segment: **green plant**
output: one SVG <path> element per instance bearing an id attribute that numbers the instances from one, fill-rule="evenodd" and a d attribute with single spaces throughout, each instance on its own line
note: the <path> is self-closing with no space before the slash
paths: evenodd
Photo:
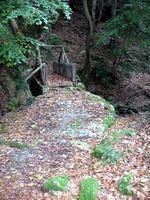
<path id="1" fill-rule="evenodd" d="M 96 200 L 99 187 L 99 185 L 98 180 L 97 180 L 93 178 L 88 178 L 84 180 L 80 183 L 80 187 L 79 200 Z"/>
<path id="2" fill-rule="evenodd" d="M 97 158 L 101 158 L 103 155 L 103 154 L 108 148 L 122 137 L 125 135 L 127 135 L 134 132 L 133 130 L 121 130 L 114 132 L 111 134 L 105 137 L 104 138 L 100 143 L 96 149 L 94 150 L 93 155 L 93 156 Z"/>
<path id="3" fill-rule="evenodd" d="M 34 95 L 33 97 L 32 95 L 31 97 L 27 99 L 26 103 L 22 106 L 20 106 L 20 108 L 21 110 L 26 108 L 27 107 L 28 107 L 34 103 L 35 99 Z"/>
<path id="4" fill-rule="evenodd" d="M 101 156 L 102 161 L 103 159 L 102 165 L 105 166 L 106 164 L 118 162 L 122 156 L 123 154 L 113 149 L 109 148 L 108 148 L 104 150 Z"/>
<path id="5" fill-rule="evenodd" d="M 55 176 L 57 177 L 52 177 L 47 180 L 44 184 L 43 189 L 46 191 L 56 191 L 60 190 L 61 191 L 65 191 L 68 184 L 71 179 L 69 178 L 71 177 L 63 176 Z"/>
<path id="6" fill-rule="evenodd" d="M 92 102 L 97 102 L 101 100 L 101 97 L 97 95 L 91 94 L 88 96 L 88 100 Z"/>
<path id="7" fill-rule="evenodd" d="M 103 25 L 103 31 L 102 31 L 96 35 L 96 46 L 102 48 L 104 47 L 105 51 L 103 55 L 106 59 L 110 61 L 109 64 L 109 70 L 114 77 L 118 77 L 116 76 L 121 73 L 123 76 L 128 77 L 133 70 L 136 71 L 143 67 L 145 65 L 147 70 L 149 68 L 149 64 L 147 65 L 143 64 L 145 61 L 138 64 L 133 62 L 140 59 L 139 58 L 142 51 L 145 51 L 150 45 L 149 32 L 150 34 L 150 18 L 149 14 L 150 10 L 150 6 L 148 0 L 131 0 L 129 1 L 125 1 L 121 6 L 117 5 L 118 9 L 117 14 L 109 20 L 106 21 Z M 98 72 L 101 76 L 101 67 L 106 73 L 108 68 L 101 66 Z M 130 55 L 136 52 L 135 47 L 136 45 L 136 49 L 140 49 L 140 50 L 137 56 L 132 56 Z M 105 73 L 104 76 L 105 79 Z"/>
<path id="8" fill-rule="evenodd" d="M 59 10 L 61 10 L 64 14 L 67 19 L 70 19 L 71 10 L 68 5 L 66 1 L 59 0 L 55 1 L 43 0 L 21 0 L 23 1 L 14 0 L 13 2 L 10 0 L 0 1 L 0 16 L 1 20 L 0 25 L 0 42 L 1 40 L 0 48 L 0 64 L 10 67 L 23 64 L 28 62 L 28 57 L 33 51 L 32 47 L 41 43 L 34 39 L 35 35 L 35 27 L 38 27 L 40 31 L 44 29 L 48 30 L 50 24 L 54 24 L 57 20 L 59 16 Z M 32 36 L 28 38 L 28 34 L 25 32 L 30 32 L 32 29 Z M 28 31 L 22 31 L 24 26 Z"/>
<path id="9" fill-rule="evenodd" d="M 60 45 L 64 43 L 60 36 L 56 34 L 51 34 L 49 41 L 49 44 L 52 45 L 58 45 L 56 44 Z"/>
<path id="10" fill-rule="evenodd" d="M 0 133 L 4 133 L 7 132 L 6 128 L 4 124 L 0 124 Z"/>
<path id="11" fill-rule="evenodd" d="M 133 177 L 129 174 L 125 175 L 124 175 L 122 179 L 119 181 L 118 186 L 119 192 L 123 195 L 133 195 L 133 193 L 131 189 L 131 177 Z"/>
<path id="12" fill-rule="evenodd" d="M 10 97 L 9 103 L 8 101 L 7 107 L 9 111 L 14 111 L 18 108 L 18 104 L 19 100 L 17 97 L 12 97 L 11 99 Z"/>
<path id="13" fill-rule="evenodd" d="M 11 147 L 14 148 L 22 149 L 23 148 L 29 148 L 32 147 L 28 145 L 23 143 L 19 143 L 14 141 L 10 141 L 2 139 L 0 139 L 0 144 L 2 145 L 6 145 Z"/>
<path id="14" fill-rule="evenodd" d="M 75 122 L 70 125 L 70 128 L 75 129 L 79 128 L 82 124 L 82 122 L 83 121 L 79 120 Z"/>
<path id="15" fill-rule="evenodd" d="M 103 121 L 103 125 L 105 129 L 107 129 L 111 127 L 114 123 L 115 120 L 113 114 L 112 113 L 107 116 L 106 117 Z"/>
<path id="16" fill-rule="evenodd" d="M 85 90 L 85 87 L 83 83 L 78 83 L 75 88 L 77 90 Z"/>

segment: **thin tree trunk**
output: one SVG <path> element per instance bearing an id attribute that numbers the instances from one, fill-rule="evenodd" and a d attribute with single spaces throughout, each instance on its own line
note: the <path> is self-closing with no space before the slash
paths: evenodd
<path id="1" fill-rule="evenodd" d="M 17 36 L 21 36 L 22 35 L 20 30 L 19 29 L 18 25 L 15 19 L 10 19 L 9 21 L 9 25 L 12 31 L 13 35 Z"/>
<path id="2" fill-rule="evenodd" d="M 91 49 L 93 45 L 93 35 L 95 27 L 95 12 L 97 0 L 93 0 L 92 7 L 92 17 L 90 14 L 87 3 L 87 0 L 83 0 L 83 4 L 85 16 L 88 22 L 89 26 L 89 32 L 86 39 L 86 59 L 83 72 L 81 78 L 81 79 L 85 81 L 89 79 L 88 78 L 90 73 L 91 65 Z"/>
<path id="3" fill-rule="evenodd" d="M 116 17 L 117 5 L 117 0 L 113 0 L 112 3 L 111 14 L 112 18 Z"/>
<path id="4" fill-rule="evenodd" d="M 101 0 L 101 4 L 99 12 L 99 16 L 97 21 L 100 22 L 101 19 L 104 6 L 104 0 Z"/>

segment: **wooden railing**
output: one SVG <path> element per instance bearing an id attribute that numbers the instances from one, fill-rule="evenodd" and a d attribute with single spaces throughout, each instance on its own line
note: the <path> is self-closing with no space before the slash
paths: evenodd
<path id="1" fill-rule="evenodd" d="M 42 48 L 60 48 L 61 50 L 60 55 L 58 59 L 58 61 L 54 61 L 53 64 L 53 72 L 58 74 L 60 75 L 68 78 L 74 82 L 76 81 L 76 64 L 74 63 L 69 63 L 69 60 L 64 49 L 64 46 L 60 45 L 44 45 L 46 46 L 42 46 Z M 37 62 L 36 62 L 38 66 L 37 68 L 30 71 L 28 75 L 26 75 L 25 80 L 28 81 L 31 77 L 35 76 L 35 80 L 36 78 L 36 74 L 40 69 L 40 81 L 42 85 L 47 85 L 48 73 L 48 66 L 47 64 L 42 62 L 42 60 L 39 46 L 36 47 L 37 55 Z"/>

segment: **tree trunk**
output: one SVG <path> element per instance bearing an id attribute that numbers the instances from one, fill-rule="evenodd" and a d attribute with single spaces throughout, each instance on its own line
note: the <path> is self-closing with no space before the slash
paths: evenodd
<path id="1" fill-rule="evenodd" d="M 91 65 L 91 51 L 93 44 L 93 35 L 95 28 L 95 13 L 97 0 L 93 0 L 92 5 L 92 14 L 91 16 L 88 8 L 87 1 L 88 0 L 83 0 L 83 5 L 85 16 L 88 22 L 89 28 L 89 32 L 86 39 L 86 59 L 83 72 L 81 76 L 81 79 L 85 81 L 85 83 L 88 79 L 90 73 Z"/>
<path id="2" fill-rule="evenodd" d="M 112 3 L 111 14 L 112 18 L 116 17 L 117 5 L 117 0 L 113 0 Z"/>
<path id="3" fill-rule="evenodd" d="M 19 29 L 18 25 L 15 19 L 10 19 L 9 21 L 9 25 L 13 34 L 13 35 L 17 36 L 21 36 L 22 35 L 20 30 Z"/>

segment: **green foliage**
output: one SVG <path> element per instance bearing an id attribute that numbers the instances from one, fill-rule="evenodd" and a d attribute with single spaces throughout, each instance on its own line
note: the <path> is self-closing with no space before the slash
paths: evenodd
<path id="1" fill-rule="evenodd" d="M 6 145 L 11 147 L 14 148 L 22 149 L 23 148 L 29 148 L 32 147 L 28 145 L 23 143 L 13 142 L 15 141 L 10 141 L 2 139 L 0 139 L 0 144 L 2 145 Z"/>
<path id="2" fill-rule="evenodd" d="M 44 191 L 56 191 L 60 190 L 61 191 L 65 191 L 68 184 L 71 179 L 69 178 L 71 177 L 63 176 L 58 176 L 50 178 L 45 182 L 43 187 Z"/>
<path id="3" fill-rule="evenodd" d="M 34 103 L 35 99 L 35 97 L 34 96 L 30 96 L 32 97 L 28 98 L 25 104 L 26 105 L 21 106 L 20 108 L 21 110 L 26 108 L 27 107 L 28 107 Z"/>
<path id="4" fill-rule="evenodd" d="M 102 158 L 104 152 L 108 150 L 110 146 L 120 139 L 122 137 L 125 135 L 128 135 L 134 132 L 133 130 L 120 130 L 115 132 L 114 132 L 111 134 L 105 137 L 104 138 L 100 143 L 96 149 L 94 150 L 93 155 L 94 157 L 98 158 Z"/>
<path id="5" fill-rule="evenodd" d="M 80 187 L 79 200 L 96 200 L 99 187 L 99 185 L 98 180 L 97 180 L 93 178 L 88 178 L 84 180 L 83 180 L 80 185 Z"/>
<path id="6" fill-rule="evenodd" d="M 80 120 L 78 121 L 77 121 L 70 125 L 70 128 L 75 129 L 79 128 L 82 124 L 82 121 Z"/>
<path id="7" fill-rule="evenodd" d="M 20 1 L 18 0 L 14 0 L 13 2 L 10 0 L 5 0 L 7 1 L 2 1 L 0 2 L 0 6 L 1 16 L 4 17 L 5 17 L 6 24 L 9 19 L 16 19 L 21 16 L 25 19 L 27 24 L 33 25 L 34 24 L 39 25 L 43 25 L 44 28 L 47 28 L 47 25 L 50 23 L 55 23 L 58 18 L 59 14 L 58 10 L 62 10 L 65 15 L 67 19 L 70 19 L 70 13 L 71 11 L 66 1 L 58 0 L 54 1 L 44 0 L 24 0 Z"/>
<path id="8" fill-rule="evenodd" d="M 92 102 L 97 102 L 101 100 L 101 97 L 97 95 L 91 94 L 88 96 L 88 100 Z"/>
<path id="9" fill-rule="evenodd" d="M 21 33 L 18 35 L 14 35 L 11 31 L 9 22 L 11 19 L 15 19 L 20 29 L 21 25 L 30 29 L 35 26 L 39 26 L 41 30 L 42 29 L 49 29 L 49 25 L 55 23 L 59 16 L 59 11 L 61 10 L 63 12 L 67 19 L 70 19 L 70 15 L 71 11 L 66 1 L 62 0 L 51 1 L 47 0 L 21 0 L 23 1 L 17 0 L 12 1 L 10 0 L 0 1 L 0 21 L 1 19 L 0 26 L 0 64 L 5 66 L 10 67 L 27 63 L 29 55 L 33 54 L 33 48 L 32 50 L 33 45 L 37 45 L 39 42 L 29 37 L 25 36 Z M 33 31 L 31 35 L 36 35 Z M 35 29 L 32 30 L 35 31 Z"/>
<path id="10" fill-rule="evenodd" d="M 8 110 L 11 111 L 15 111 L 17 108 L 18 107 L 19 99 L 15 97 L 11 97 L 13 98 L 10 98 L 8 103 L 7 106 Z"/>
<path id="11" fill-rule="evenodd" d="M 0 134 L 3 133 L 7 132 L 7 131 L 4 124 L 0 124 Z"/>
<path id="12" fill-rule="evenodd" d="M 128 57 L 131 51 L 133 52 L 138 51 L 134 48 L 132 49 L 135 45 L 137 49 L 139 48 L 145 51 L 147 47 L 149 50 L 150 44 L 150 39 L 149 35 L 150 31 L 150 14 L 149 16 L 150 10 L 150 5 L 148 0 L 129 0 L 124 3 L 122 7 L 120 6 L 117 11 L 117 15 L 104 23 L 103 30 L 95 36 L 97 37 L 96 46 L 99 47 L 104 47 L 105 51 L 105 56 L 110 59 L 112 63 L 109 62 L 108 66 L 106 68 L 97 61 L 100 66 L 97 73 L 99 77 L 104 75 L 104 81 L 105 79 L 105 74 L 108 68 L 114 72 L 116 67 L 121 66 L 122 75 L 128 77 L 130 72 L 134 71 L 143 66 L 143 63 L 141 62 L 139 67 L 137 64 L 133 64 L 133 60 L 138 60 L 140 56 L 132 57 L 128 61 Z M 111 80 L 106 80 L 106 83 L 110 81 Z M 147 64 L 147 68 L 149 68 Z"/>
<path id="13" fill-rule="evenodd" d="M 27 57 L 25 55 L 27 52 L 29 50 L 20 45 L 19 39 L 14 36 L 6 25 L 0 22 L 0 56 L 0 64 L 3 64 L 7 66 L 7 67 L 11 67 L 17 64 L 26 63 L 27 63 Z"/>
<path id="14" fill-rule="evenodd" d="M 52 45 L 60 45 L 64 43 L 60 36 L 56 34 L 51 34 L 49 41 L 49 44 Z"/>
<path id="15" fill-rule="evenodd" d="M 123 154 L 119 152 L 118 152 L 115 150 L 111 148 L 108 148 L 104 150 L 102 154 L 101 159 L 103 160 L 102 165 L 105 166 L 107 164 L 111 163 L 115 163 L 119 161 Z"/>
<path id="16" fill-rule="evenodd" d="M 129 174 L 125 175 L 124 175 L 122 179 L 119 181 L 118 186 L 119 192 L 123 195 L 133 195 L 133 193 L 131 189 L 131 177 L 133 177 Z"/>
<path id="17" fill-rule="evenodd" d="M 83 83 L 78 83 L 75 88 L 77 90 L 85 90 L 85 87 Z"/>
<path id="18" fill-rule="evenodd" d="M 107 129 L 111 127 L 114 123 L 115 119 L 114 120 L 114 115 L 110 114 L 103 120 L 103 125 L 105 129 Z"/>

